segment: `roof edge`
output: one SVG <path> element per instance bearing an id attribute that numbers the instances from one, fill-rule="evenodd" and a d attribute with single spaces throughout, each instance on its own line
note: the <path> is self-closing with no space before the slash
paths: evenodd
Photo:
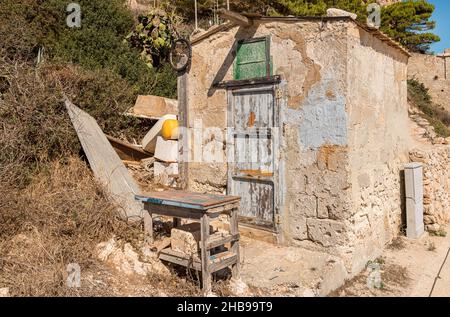
<path id="1" fill-rule="evenodd" d="M 378 29 L 357 21 L 348 16 L 301 16 L 297 17 L 291 16 L 285 16 L 273 17 L 247 14 L 243 14 L 254 21 L 267 22 L 273 22 L 277 21 L 286 22 L 315 21 L 321 21 L 325 22 L 330 21 L 350 21 L 357 25 L 360 28 L 371 34 L 388 45 L 400 51 L 409 57 L 413 56 L 408 50 L 400 44 Z M 191 39 L 191 44 L 194 45 L 199 43 L 217 33 L 228 30 L 238 25 L 232 22 L 226 22 L 226 23 L 213 27 L 201 34 Z"/>

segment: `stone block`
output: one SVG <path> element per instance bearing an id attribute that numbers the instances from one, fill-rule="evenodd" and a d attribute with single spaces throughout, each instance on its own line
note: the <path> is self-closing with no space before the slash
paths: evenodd
<path id="1" fill-rule="evenodd" d="M 178 175 L 179 173 L 179 167 L 178 163 L 168 163 L 155 161 L 154 164 L 154 173 L 155 177 L 157 177 L 163 175 L 167 175 L 169 176 L 174 175 Z"/>
<path id="2" fill-rule="evenodd" d="M 135 106 L 129 111 L 134 115 L 147 117 L 154 118 L 160 118 L 168 114 L 176 115 L 178 112 L 178 104 L 177 100 L 170 99 L 162 97 L 149 95 L 139 95 L 136 101 Z"/>
<path id="3" fill-rule="evenodd" d="M 341 9 L 334 8 L 330 8 L 325 12 L 327 12 L 327 16 L 338 17 L 349 17 L 353 19 L 354 20 L 356 20 L 357 16 L 357 14 L 346 11 Z"/>
<path id="4" fill-rule="evenodd" d="M 289 205 L 289 213 L 291 217 L 295 216 L 310 217 L 316 217 L 317 202 L 317 198 L 313 195 L 301 194 L 297 194 L 291 198 Z"/>
<path id="5" fill-rule="evenodd" d="M 178 141 L 172 140 L 165 140 L 161 137 L 157 138 L 155 153 L 155 158 L 158 160 L 169 163 L 176 163 L 178 160 Z"/>
<path id="6" fill-rule="evenodd" d="M 362 188 L 366 188 L 370 187 L 371 183 L 371 181 L 370 176 L 366 173 L 365 173 L 358 176 L 358 183 L 361 189 Z"/>
<path id="7" fill-rule="evenodd" d="M 293 239 L 302 241 L 308 239 L 307 228 L 307 219 L 308 218 L 297 215 L 296 216 L 292 216 L 289 222 L 290 229 L 290 233 L 291 233 Z"/>
<path id="8" fill-rule="evenodd" d="M 424 223 L 427 225 L 433 224 L 438 222 L 437 221 L 436 217 L 428 215 L 424 216 Z"/>
<path id="9" fill-rule="evenodd" d="M 10 296 L 9 289 L 10 288 L 0 288 L 0 297 L 8 297 Z"/>
<path id="10" fill-rule="evenodd" d="M 434 224 L 426 225 L 425 227 L 426 231 L 431 232 L 436 232 L 440 230 L 440 225 L 436 223 Z"/>
<path id="11" fill-rule="evenodd" d="M 405 194 L 406 198 L 407 220 L 407 237 L 413 239 L 419 238 L 424 232 L 424 220 L 423 215 L 424 213 L 423 208 L 424 204 L 423 193 L 423 169 L 421 163 L 413 163 L 405 165 Z"/>
<path id="12" fill-rule="evenodd" d="M 332 220 L 312 219 L 307 219 L 308 238 L 311 240 L 325 247 L 335 246 L 344 244 L 346 239 L 345 225 L 341 222 L 336 221 Z"/>
<path id="13" fill-rule="evenodd" d="M 332 207 L 328 204 L 327 203 L 328 199 L 320 198 L 319 198 L 317 202 L 317 217 L 320 219 L 325 219 L 329 218 L 329 211 L 331 208 Z"/>
<path id="14" fill-rule="evenodd" d="M 173 251 L 179 252 L 188 255 L 199 255 L 200 251 L 199 243 L 201 239 L 200 223 L 190 223 L 171 230 L 171 247 Z M 210 233 L 213 233 L 213 229 L 210 225 Z"/>

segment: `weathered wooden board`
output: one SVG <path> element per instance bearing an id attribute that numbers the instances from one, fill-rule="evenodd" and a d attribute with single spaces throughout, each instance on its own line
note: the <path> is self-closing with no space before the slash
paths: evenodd
<path id="1" fill-rule="evenodd" d="M 246 217 L 253 218 L 255 223 L 263 225 L 267 223 L 273 223 L 274 219 L 274 192 L 273 183 L 270 181 L 262 181 L 254 179 L 252 180 L 235 178 L 234 183 L 236 192 L 242 193 L 242 198 L 240 208 L 240 215 Z"/>
<path id="2" fill-rule="evenodd" d="M 183 191 L 171 190 L 169 191 L 145 193 L 145 195 L 138 195 L 136 199 L 155 205 L 162 205 L 178 207 L 195 210 L 204 210 L 206 211 L 213 208 L 240 201 L 241 198 L 236 196 L 230 196 L 198 193 Z"/>
<path id="3" fill-rule="evenodd" d="M 74 105 L 69 100 L 65 100 L 65 105 L 82 146 L 95 176 L 100 183 L 104 185 L 110 196 L 120 207 L 120 214 L 124 219 L 132 221 L 139 220 L 143 217 L 143 204 L 134 199 L 135 195 L 140 194 L 140 189 L 111 145 L 94 118 Z"/>
<path id="4" fill-rule="evenodd" d="M 219 9 L 218 12 L 221 17 L 228 20 L 233 22 L 241 26 L 246 27 L 251 26 L 254 22 L 249 18 L 236 12 L 231 11 L 223 9 Z"/>
<path id="5" fill-rule="evenodd" d="M 135 161 L 139 162 L 141 160 L 151 157 L 151 154 L 144 151 L 140 147 L 125 142 L 110 136 L 106 135 L 107 138 L 119 156 L 121 160 Z"/>
<path id="6" fill-rule="evenodd" d="M 135 104 L 135 106 L 130 109 L 127 114 L 139 117 L 152 119 L 157 120 L 167 114 L 176 115 L 178 114 L 178 100 L 170 99 L 162 97 L 149 95 L 139 95 Z"/>

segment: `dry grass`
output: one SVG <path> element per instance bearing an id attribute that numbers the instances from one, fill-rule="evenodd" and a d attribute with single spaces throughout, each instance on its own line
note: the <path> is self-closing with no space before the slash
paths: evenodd
<path id="1" fill-rule="evenodd" d="M 388 263 L 383 259 L 379 258 L 373 262 L 380 264 L 381 282 L 381 288 L 369 288 L 367 284 L 368 272 L 367 270 L 362 272 L 350 280 L 347 280 L 343 286 L 342 286 L 328 295 L 331 297 L 377 297 L 392 296 L 398 294 L 410 284 L 411 280 L 407 268 L 393 263 Z"/>
<path id="2" fill-rule="evenodd" d="M 400 236 L 396 238 L 392 241 L 392 243 L 388 245 L 388 249 L 395 250 L 401 250 L 405 248 L 406 248 L 406 244 L 403 238 L 403 237 Z"/>
<path id="3" fill-rule="evenodd" d="M 63 160 L 68 155 L 78 155 L 81 148 L 63 103 L 63 92 L 67 95 L 74 103 L 91 114 L 98 122 L 104 132 L 120 138 L 137 139 L 149 128 L 143 121 L 121 115 L 125 110 L 133 104 L 137 94 L 122 80 L 112 74 L 87 71 L 75 66 L 51 63 L 45 63 L 36 69 L 32 64 L 19 60 L 7 60 L 0 48 L 0 78 L 9 83 L 0 98 L 0 174 L 10 183 L 22 186 L 27 184 L 31 176 L 49 162 L 56 160 Z"/>
<path id="4" fill-rule="evenodd" d="M 134 228 L 116 218 L 117 208 L 107 200 L 100 186 L 93 182 L 91 173 L 85 163 L 76 158 L 69 158 L 67 164 L 53 163 L 48 171 L 36 175 L 25 189 L 17 189 L 1 186 L 0 194 L 3 198 L 0 203 L 0 286 L 10 288 L 12 295 L 21 296 L 45 296 L 90 295 L 97 292 L 90 289 L 82 289 L 72 290 L 66 287 L 66 268 L 69 263 L 78 263 L 84 271 L 94 269 L 97 264 L 92 254 L 96 244 L 115 236 L 130 240 L 140 232 L 140 228 Z"/>

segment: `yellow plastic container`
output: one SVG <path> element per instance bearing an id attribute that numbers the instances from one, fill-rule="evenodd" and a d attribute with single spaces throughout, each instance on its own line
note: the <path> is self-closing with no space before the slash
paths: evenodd
<path id="1" fill-rule="evenodd" d="M 166 140 L 178 140 L 179 134 L 179 125 L 178 120 L 171 119 L 167 119 L 163 124 L 161 132 L 162 137 Z"/>

